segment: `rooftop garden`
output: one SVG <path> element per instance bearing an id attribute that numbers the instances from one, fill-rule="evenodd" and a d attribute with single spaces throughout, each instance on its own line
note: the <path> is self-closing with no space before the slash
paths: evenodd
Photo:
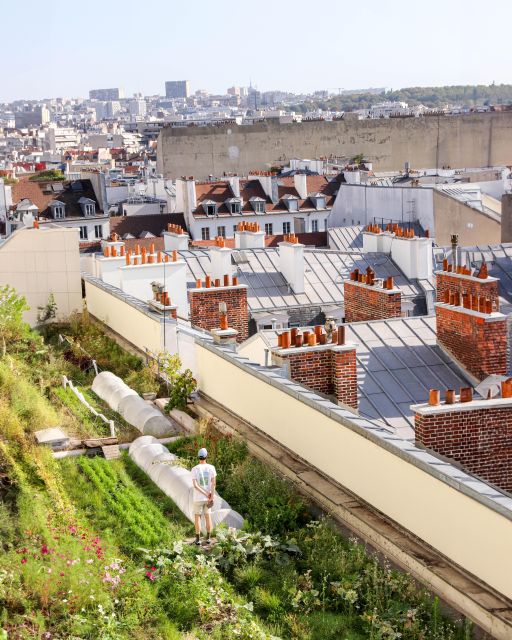
<path id="1" fill-rule="evenodd" d="M 29 181 L 37 182 L 48 181 L 65 181 L 65 176 L 61 170 L 55 169 L 49 169 L 37 173 L 29 177 Z"/>
<path id="2" fill-rule="evenodd" d="M 247 520 L 243 532 L 217 531 L 217 542 L 209 552 L 188 544 L 193 528 L 176 507 L 126 455 L 110 462 L 101 457 L 79 456 L 56 460 L 48 449 L 35 444 L 34 430 L 57 425 L 80 437 L 102 435 L 104 428 L 60 381 L 63 374 L 79 386 L 90 404 L 114 419 L 121 437 L 128 441 L 138 435 L 92 393 L 90 386 L 94 376 L 93 357 L 101 369 L 110 369 L 141 391 L 160 385 L 153 371 L 139 358 L 123 350 L 85 315 L 71 319 L 68 325 L 45 325 L 40 332 L 32 331 L 21 321 L 24 303 L 12 290 L 0 289 L 0 506 L 0 639 L 165 639 L 172 640 L 293 638 L 298 640 L 361 639 L 462 640 L 471 636 L 467 621 L 454 622 L 441 613 L 439 602 L 408 576 L 382 563 L 356 540 L 343 538 L 329 518 L 315 518 L 309 505 L 270 468 L 251 457 L 244 442 L 221 435 L 204 422 L 199 436 L 179 439 L 168 446 L 186 467 L 194 464 L 198 447 L 207 446 L 219 473 L 219 493 Z"/>

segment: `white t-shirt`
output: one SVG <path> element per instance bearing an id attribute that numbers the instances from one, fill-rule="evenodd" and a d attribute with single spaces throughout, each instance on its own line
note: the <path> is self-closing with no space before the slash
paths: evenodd
<path id="1" fill-rule="evenodd" d="M 212 480 L 217 476 L 215 466 L 207 463 L 197 464 L 191 471 L 192 477 L 205 492 L 209 494 L 211 492 Z M 205 502 L 208 500 L 207 496 L 202 493 L 195 488 L 194 489 L 193 502 Z"/>

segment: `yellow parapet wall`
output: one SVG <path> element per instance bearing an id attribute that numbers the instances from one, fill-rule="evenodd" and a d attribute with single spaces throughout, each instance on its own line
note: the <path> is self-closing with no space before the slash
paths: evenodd
<path id="1" fill-rule="evenodd" d="M 506 495 L 502 500 L 496 491 L 489 487 L 489 498 L 482 483 L 459 482 L 446 471 L 455 469 L 451 465 L 422 462 L 422 455 L 412 455 L 407 449 L 414 450 L 414 445 L 397 438 L 379 436 L 377 426 L 372 432 L 372 424 L 326 401 L 317 398 L 274 373 L 262 373 L 236 354 L 197 342 L 198 380 L 200 390 L 212 399 L 288 448 L 374 507 L 504 596 L 512 599 L 512 508 L 508 507 Z"/>

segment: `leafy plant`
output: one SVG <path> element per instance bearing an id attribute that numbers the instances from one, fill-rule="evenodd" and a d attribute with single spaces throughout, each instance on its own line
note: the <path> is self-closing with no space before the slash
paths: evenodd
<path id="1" fill-rule="evenodd" d="M 197 383 L 190 369 L 181 370 L 182 364 L 180 357 L 176 354 L 163 353 L 158 356 L 163 373 L 170 385 L 169 400 L 165 408 L 167 412 L 175 408 L 183 409 L 186 408 L 189 397 L 197 387 Z"/>
<path id="2" fill-rule="evenodd" d="M 57 305 L 53 293 L 50 293 L 48 299 L 46 306 L 38 306 L 38 321 L 42 323 L 47 321 L 56 317 L 57 309 Z"/>
<path id="3" fill-rule="evenodd" d="M 0 334 L 2 338 L 2 356 L 6 354 L 8 342 L 18 339 L 23 334 L 27 332 L 28 328 L 23 321 L 23 313 L 29 309 L 24 297 L 17 294 L 16 290 L 9 285 L 0 286 Z"/>

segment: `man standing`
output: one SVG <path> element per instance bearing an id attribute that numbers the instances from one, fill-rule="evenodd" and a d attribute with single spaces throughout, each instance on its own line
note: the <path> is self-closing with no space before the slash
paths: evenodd
<path id="1" fill-rule="evenodd" d="M 200 545 L 201 517 L 204 513 L 206 528 L 206 545 L 211 542 L 210 536 L 211 532 L 211 509 L 214 500 L 216 481 L 216 470 L 214 466 L 205 462 L 208 454 L 206 448 L 201 448 L 198 453 L 199 462 L 191 471 L 193 480 L 194 494 L 193 498 L 195 522 L 195 531 L 196 535 L 195 544 Z"/>

